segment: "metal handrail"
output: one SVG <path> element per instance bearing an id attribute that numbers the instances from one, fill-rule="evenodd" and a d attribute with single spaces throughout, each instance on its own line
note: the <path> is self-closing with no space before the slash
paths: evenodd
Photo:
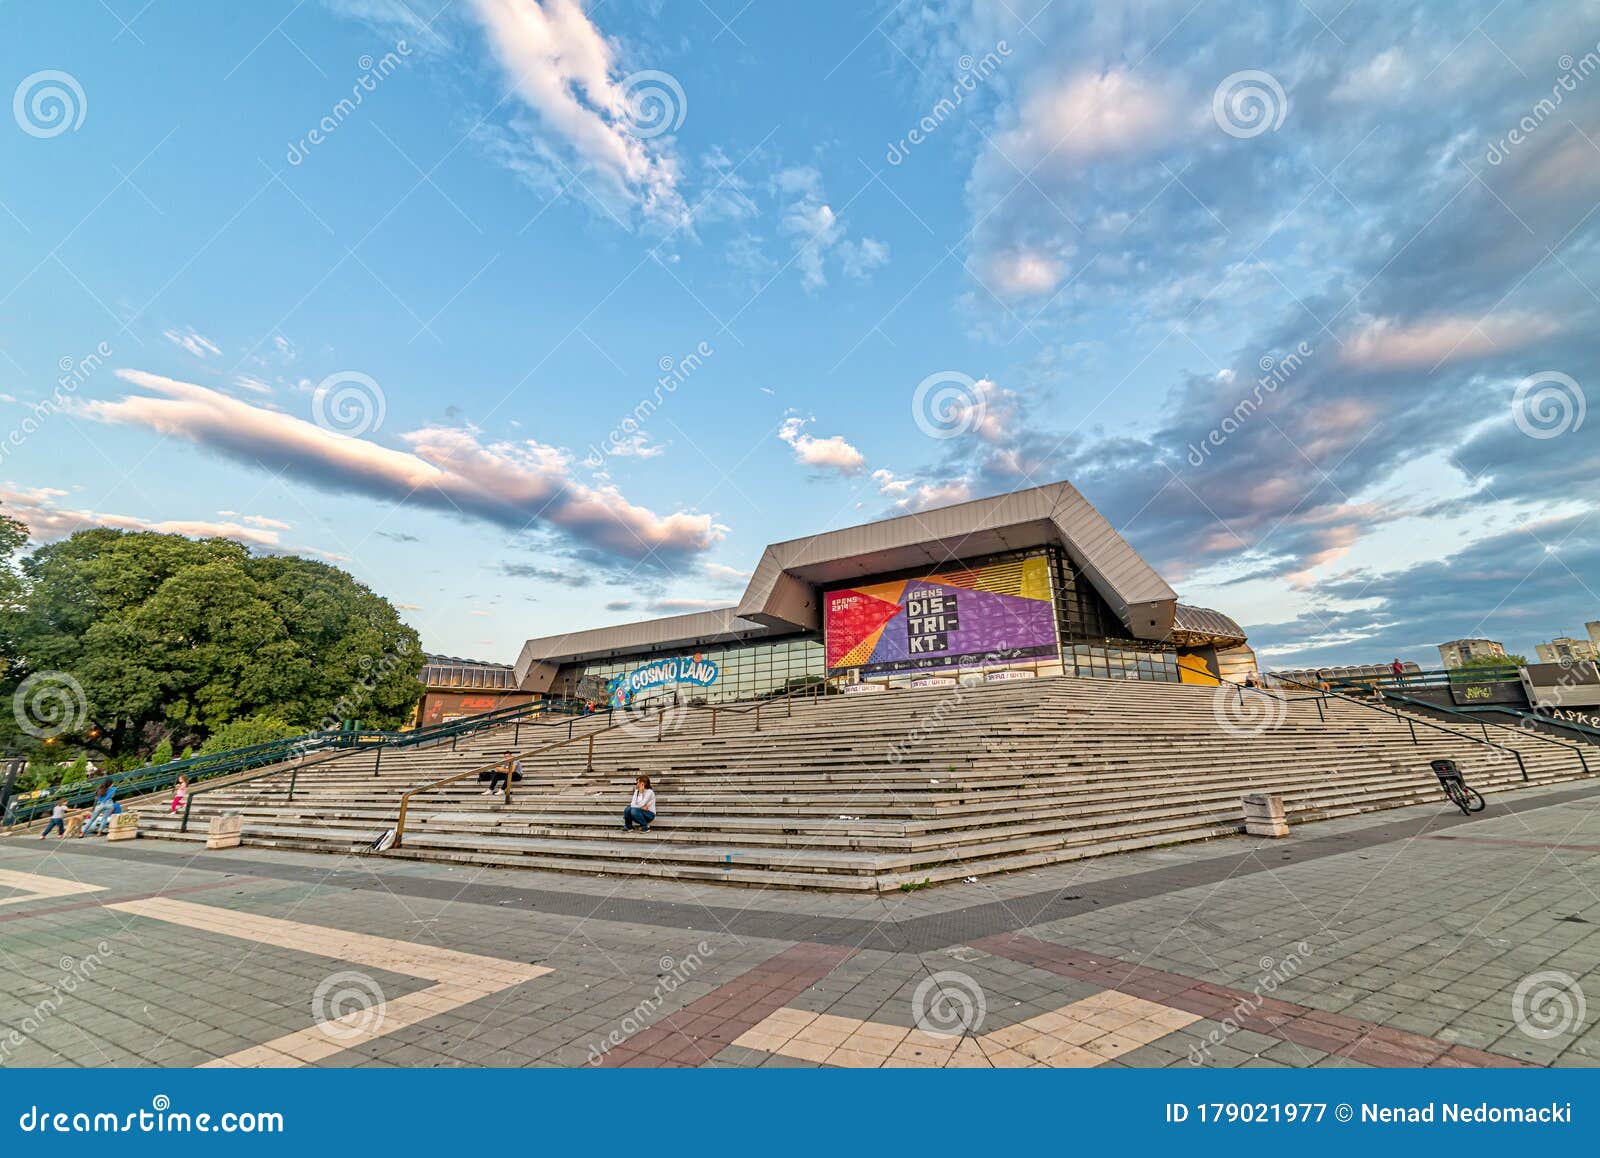
<path id="1" fill-rule="evenodd" d="M 1558 738 L 1492 720 L 1476 719 L 1472 720 L 1483 730 L 1483 738 L 1487 741 L 1487 727 L 1492 726 L 1517 732 L 1548 743 L 1572 750 L 1578 755 L 1584 774 L 1588 776 L 1589 770 L 1586 759 L 1581 747 Z M 1426 708 L 1472 719 L 1470 713 L 1451 705 L 1436 705 L 1413 697 L 1387 691 L 1386 699 L 1396 700 Z"/>
<path id="2" fill-rule="evenodd" d="M 1391 707 L 1387 712 L 1397 720 L 1406 721 L 1414 745 L 1420 743 L 1416 736 L 1415 724 L 1420 723 L 1427 727 L 1508 753 L 1516 760 L 1524 782 L 1530 781 L 1525 763 L 1520 753 L 1513 749 L 1409 714 L 1403 715 L 1396 709 Z M 1278 677 L 1282 683 L 1315 691 L 1320 697 L 1332 696 L 1367 709 L 1383 713 L 1384 709 L 1381 704 L 1364 701 L 1337 691 L 1330 690 L 1326 691 L 1298 681 Z"/>
<path id="3" fill-rule="evenodd" d="M 1600 728 L 1572 720 L 1565 720 L 1541 714 L 1537 709 L 1525 710 L 1504 705 L 1492 705 L 1461 705 L 1457 710 L 1470 714 L 1495 712 L 1510 715 L 1522 720 L 1568 731 L 1590 738 L 1590 745 L 1600 744 Z"/>
<path id="4" fill-rule="evenodd" d="M 593 772 L 594 737 L 633 725 L 633 720 L 615 721 L 615 708 L 608 706 L 605 712 L 607 725 L 577 736 L 570 729 L 566 738 L 522 752 L 504 755 L 499 759 L 408 790 L 402 794 L 391 847 L 400 847 L 403 842 L 407 814 L 412 797 L 499 768 L 505 768 L 504 804 L 511 804 L 515 762 L 558 749 L 581 740 L 587 741 L 585 772 Z M 642 701 L 647 711 L 653 700 Z M 600 712 L 592 715 L 578 718 L 599 718 Z M 676 700 L 676 691 L 670 694 Z"/>

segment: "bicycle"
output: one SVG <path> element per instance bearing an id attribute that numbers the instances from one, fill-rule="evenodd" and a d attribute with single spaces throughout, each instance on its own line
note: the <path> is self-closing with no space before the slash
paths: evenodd
<path id="1" fill-rule="evenodd" d="M 1435 759 L 1429 763 L 1438 779 L 1443 790 L 1453 803 L 1467 816 L 1481 811 L 1487 806 L 1483 796 L 1467 784 L 1461 771 L 1454 761 L 1449 759 Z"/>

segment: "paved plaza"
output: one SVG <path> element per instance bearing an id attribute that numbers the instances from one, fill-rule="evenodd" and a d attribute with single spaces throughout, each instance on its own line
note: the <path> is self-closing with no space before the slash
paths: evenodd
<path id="1" fill-rule="evenodd" d="M 176 843 L 0 840 L 0 1066 L 1059 1066 L 1596 1066 L 1600 1054 L 1600 786 L 1585 784 L 1494 795 L 1486 812 L 1468 821 L 1443 802 L 1297 828 L 1288 840 L 1231 839 L 1114 856 L 975 882 L 869 898 L 242 849 L 210 853 Z"/>

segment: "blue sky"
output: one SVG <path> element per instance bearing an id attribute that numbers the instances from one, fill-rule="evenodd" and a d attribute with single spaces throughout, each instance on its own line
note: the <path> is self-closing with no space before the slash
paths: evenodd
<path id="1" fill-rule="evenodd" d="M 526 636 L 732 603 L 766 542 L 1062 478 L 1072 480 L 1190 600 L 1234 614 L 1271 665 L 1437 658 L 1434 643 L 1483 633 L 1521 649 L 1600 617 L 1597 420 L 1583 421 L 1600 372 L 1600 3 L 1428 5 L 1000 2 L 813 4 L 541 0 L 293 0 L 229 6 L 170 0 L 71 1 L 0 9 L 0 60 L 14 115 L 0 133 L 0 414 L 7 416 L 0 500 L 44 541 L 96 523 L 216 534 L 335 560 L 402 607 L 430 649 L 508 661 Z"/>

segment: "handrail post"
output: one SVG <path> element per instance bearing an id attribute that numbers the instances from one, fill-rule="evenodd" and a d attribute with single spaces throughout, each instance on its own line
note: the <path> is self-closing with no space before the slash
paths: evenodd
<path id="1" fill-rule="evenodd" d="M 1406 720 L 1413 744 L 1416 745 L 1418 742 L 1415 731 L 1414 723 L 1408 715 Z"/>
<path id="2" fill-rule="evenodd" d="M 1528 782 L 1529 778 L 1525 763 L 1520 753 L 1514 749 L 1510 749 L 1515 757 L 1518 763 L 1521 773 L 1521 777 L 1524 782 Z"/>
<path id="3" fill-rule="evenodd" d="M 568 739 L 570 740 L 573 735 L 573 729 L 575 721 L 575 718 L 569 717 L 568 724 L 567 723 Z"/>
<path id="4" fill-rule="evenodd" d="M 759 733 L 761 730 L 761 701 L 757 701 L 755 708 L 755 731 Z"/>
<path id="5" fill-rule="evenodd" d="M 293 803 L 295 789 L 297 778 L 299 765 L 297 763 L 291 771 L 291 778 L 288 791 L 287 802 Z"/>
<path id="6" fill-rule="evenodd" d="M 180 833 L 187 833 L 191 808 L 194 792 L 192 790 L 186 795 L 185 804 L 182 820 L 180 826 Z"/>
<path id="7" fill-rule="evenodd" d="M 520 747 L 520 718 L 514 726 L 514 740 L 513 747 Z"/>
<path id="8" fill-rule="evenodd" d="M 657 736 L 656 738 L 659 743 L 663 739 L 664 731 L 664 712 L 658 709 L 657 713 L 658 723 Z"/>
<path id="9" fill-rule="evenodd" d="M 590 732 L 587 742 L 586 771 L 590 773 L 594 771 L 593 761 L 594 743 L 594 734 Z"/>
<path id="10" fill-rule="evenodd" d="M 391 847 L 397 848 L 402 845 L 409 801 L 411 793 L 402 795 L 395 830 L 395 838 Z"/>
<path id="11" fill-rule="evenodd" d="M 1326 718 L 1322 699 L 1319 698 L 1314 699 L 1319 715 L 1319 719 L 1322 723 L 1326 724 Z"/>

